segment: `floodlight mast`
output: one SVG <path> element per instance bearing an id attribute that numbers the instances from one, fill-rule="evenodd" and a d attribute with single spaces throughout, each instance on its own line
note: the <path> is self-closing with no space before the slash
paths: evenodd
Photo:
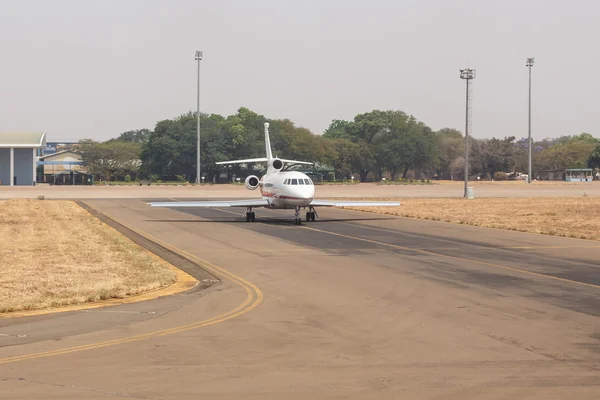
<path id="1" fill-rule="evenodd" d="M 534 62 L 534 58 L 527 58 L 526 66 L 528 67 L 529 71 L 529 84 L 528 119 L 528 173 L 527 182 L 531 184 L 532 170 L 532 148 L 531 125 L 531 85 L 532 69 Z"/>
<path id="2" fill-rule="evenodd" d="M 197 62 L 197 156 L 196 181 L 197 185 L 201 183 L 201 168 L 200 164 L 201 160 L 200 153 L 200 62 L 203 57 L 203 51 L 195 51 L 195 59 Z"/>
<path id="3" fill-rule="evenodd" d="M 468 197 L 468 189 L 469 167 L 469 149 L 468 145 L 469 123 L 469 103 L 470 98 L 469 85 L 469 81 L 475 78 L 475 70 L 467 68 L 460 70 L 460 78 L 466 80 L 466 105 L 465 128 L 465 157 L 464 180 L 464 197 Z"/>

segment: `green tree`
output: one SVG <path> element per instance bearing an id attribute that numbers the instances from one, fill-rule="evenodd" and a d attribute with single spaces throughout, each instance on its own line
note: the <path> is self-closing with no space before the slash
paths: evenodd
<path id="1" fill-rule="evenodd" d="M 600 168 L 600 140 L 588 159 L 588 166 L 591 168 Z"/>
<path id="2" fill-rule="evenodd" d="M 591 158 L 600 141 L 588 133 L 581 133 L 581 134 L 569 136 L 563 136 L 559 138 L 551 140 L 545 140 L 535 144 L 534 148 L 539 149 L 534 156 L 534 165 L 537 170 L 557 170 L 561 172 L 569 168 L 584 168 L 588 166 Z"/>
<path id="3" fill-rule="evenodd" d="M 323 132 L 323 137 L 329 139 L 335 139 L 342 138 L 349 139 L 349 130 L 352 123 L 348 121 L 342 120 L 333 120 L 329 127 Z"/>
<path id="4" fill-rule="evenodd" d="M 362 154 L 363 148 L 362 146 L 347 139 L 339 138 L 333 139 L 324 139 L 326 145 L 325 152 L 326 155 L 323 162 L 333 168 L 337 177 L 343 179 L 348 179 L 350 178 L 361 169 Z"/>
<path id="5" fill-rule="evenodd" d="M 375 145 L 374 141 L 379 134 L 389 131 L 390 119 L 387 111 L 374 110 L 372 112 L 356 115 L 352 122 L 334 120 L 330 126 L 324 133 L 324 138 L 345 138 L 361 146 L 361 156 L 356 165 L 357 166 L 361 181 L 366 181 L 370 171 L 374 169 L 378 169 L 379 176 L 381 168 L 377 165 Z"/>
<path id="6" fill-rule="evenodd" d="M 574 135 L 570 137 L 570 141 L 579 141 L 583 142 L 596 144 L 600 142 L 600 139 L 595 138 L 594 136 L 589 133 L 583 132 L 578 135 Z"/>
<path id="7" fill-rule="evenodd" d="M 515 160 L 515 137 L 510 136 L 503 139 L 492 138 L 492 139 L 471 140 L 471 172 L 474 174 L 484 174 L 493 177 L 497 171 L 506 172 L 514 168 Z"/>
<path id="8" fill-rule="evenodd" d="M 150 135 L 147 141 L 143 143 L 141 156 L 144 167 L 144 173 L 147 175 L 158 175 L 164 177 L 174 177 L 177 175 L 184 175 L 189 178 L 193 176 L 195 171 L 196 149 L 195 136 L 196 124 L 195 115 L 191 112 L 178 117 L 173 120 L 167 120 L 159 121 Z"/>
<path id="9" fill-rule="evenodd" d="M 437 137 L 425 124 L 402 112 L 388 112 L 389 124 L 387 128 L 380 131 L 374 139 L 375 150 L 379 179 L 381 179 L 382 172 L 385 168 L 390 174 L 391 179 L 395 179 L 397 171 L 402 170 L 402 177 L 406 178 L 409 169 L 422 171 L 435 166 L 437 162 Z"/>
<path id="10" fill-rule="evenodd" d="M 150 134 L 150 130 L 146 129 L 141 129 L 137 130 L 133 130 L 124 132 L 120 134 L 118 138 L 109 140 L 110 141 L 121 141 L 128 142 L 141 143 L 147 140 Z"/>
<path id="11" fill-rule="evenodd" d="M 556 145 L 542 152 L 537 159 L 538 165 L 543 169 L 563 171 L 569 168 L 585 168 L 589 163 L 590 158 L 596 148 L 596 144 L 583 140 L 571 140 L 570 142 Z"/>
<path id="12" fill-rule="evenodd" d="M 139 171 L 140 161 L 140 154 L 141 148 L 139 143 L 114 141 L 110 142 L 100 143 L 94 141 L 90 139 L 85 139 L 80 142 L 83 161 L 89 173 L 93 174 L 97 180 L 111 181 L 112 180 L 125 180 L 127 176 L 131 177 L 135 177 Z"/>
<path id="13" fill-rule="evenodd" d="M 439 179 L 445 179 L 452 178 L 454 174 L 453 167 L 457 159 L 463 157 L 464 153 L 464 138 L 461 132 L 457 130 L 448 128 L 443 128 L 436 132 L 437 142 L 437 157 L 438 159 L 436 172 Z"/>
<path id="14" fill-rule="evenodd" d="M 354 166 L 360 175 L 361 181 L 367 180 L 369 174 L 375 171 L 377 179 L 381 179 L 384 171 L 388 171 L 393 179 L 400 170 L 404 178 L 410 168 L 425 170 L 437 165 L 436 155 L 438 151 L 437 139 L 434 133 L 423 123 L 401 111 L 395 110 L 374 110 L 370 112 L 356 115 L 352 122 L 338 120 L 334 120 L 322 136 L 327 139 L 347 139 L 361 147 L 360 156 L 354 160 Z"/>

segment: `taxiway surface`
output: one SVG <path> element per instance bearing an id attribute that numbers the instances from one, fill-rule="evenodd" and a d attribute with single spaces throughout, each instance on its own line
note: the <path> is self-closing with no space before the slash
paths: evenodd
<path id="1" fill-rule="evenodd" d="M 245 223 L 238 209 L 152 209 L 139 199 L 121 200 L 90 200 L 85 203 L 201 264 L 221 281 L 206 289 L 125 306 L 16 319 L 0 319 L 0 398 L 172 399 L 201 398 L 288 399 L 323 398 L 395 399 L 399 398 L 442 399 L 564 398 L 597 399 L 600 395 L 600 246 L 595 242 L 407 219 L 333 209 L 319 209 L 320 220 L 295 227 L 290 211 L 256 210 L 257 222 Z"/>

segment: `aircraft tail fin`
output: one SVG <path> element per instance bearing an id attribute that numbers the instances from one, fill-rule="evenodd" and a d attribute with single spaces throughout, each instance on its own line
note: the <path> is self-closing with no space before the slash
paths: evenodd
<path id="1" fill-rule="evenodd" d="M 269 162 L 271 161 L 273 157 L 272 154 L 270 141 L 268 127 L 269 129 L 269 123 L 265 122 L 264 126 L 265 130 L 265 139 L 266 153 L 266 157 Z"/>
<path id="2" fill-rule="evenodd" d="M 272 153 L 269 134 L 268 127 L 269 129 L 269 124 L 267 121 L 264 125 L 265 129 L 265 137 L 266 157 L 262 158 L 247 159 L 230 161 L 216 162 L 217 165 L 239 164 L 252 163 L 258 163 L 267 162 L 268 168 L 270 168 L 274 159 Z M 292 164 L 299 164 L 312 165 L 312 162 L 299 161 L 293 160 L 279 159 L 280 163 L 280 166 L 275 169 L 280 169 L 283 165 L 281 162 Z"/>

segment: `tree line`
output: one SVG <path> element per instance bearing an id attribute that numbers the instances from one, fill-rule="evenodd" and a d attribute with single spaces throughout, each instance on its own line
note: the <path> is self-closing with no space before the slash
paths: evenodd
<path id="1" fill-rule="evenodd" d="M 218 181 L 222 175 L 229 181 L 234 176 L 242 177 L 260 172 L 264 165 L 245 165 L 217 166 L 216 161 L 264 157 L 264 122 L 270 122 L 270 135 L 273 154 L 283 158 L 315 162 L 314 170 L 324 174 L 330 179 L 345 180 L 354 177 L 363 181 L 387 179 L 464 179 L 465 143 L 463 133 L 455 129 L 445 128 L 435 131 L 413 116 L 397 110 L 377 110 L 357 115 L 351 121 L 334 120 L 322 135 L 317 135 L 287 119 L 270 119 L 246 108 L 240 108 L 237 113 L 225 117 L 217 114 L 201 114 L 201 170 L 206 182 Z M 95 175 L 97 180 L 133 180 L 138 179 L 196 181 L 196 113 L 189 112 L 175 118 L 157 122 L 153 130 L 143 129 L 124 132 L 114 139 L 102 143 L 87 139 L 81 141 L 81 150 L 89 172 Z M 562 174 L 566 168 L 600 168 L 600 140 L 587 132 L 533 142 L 532 152 L 534 177 L 542 172 L 552 171 Z M 484 139 L 469 138 L 470 175 L 490 180 L 499 173 L 527 172 L 527 140 L 511 137 Z"/>

